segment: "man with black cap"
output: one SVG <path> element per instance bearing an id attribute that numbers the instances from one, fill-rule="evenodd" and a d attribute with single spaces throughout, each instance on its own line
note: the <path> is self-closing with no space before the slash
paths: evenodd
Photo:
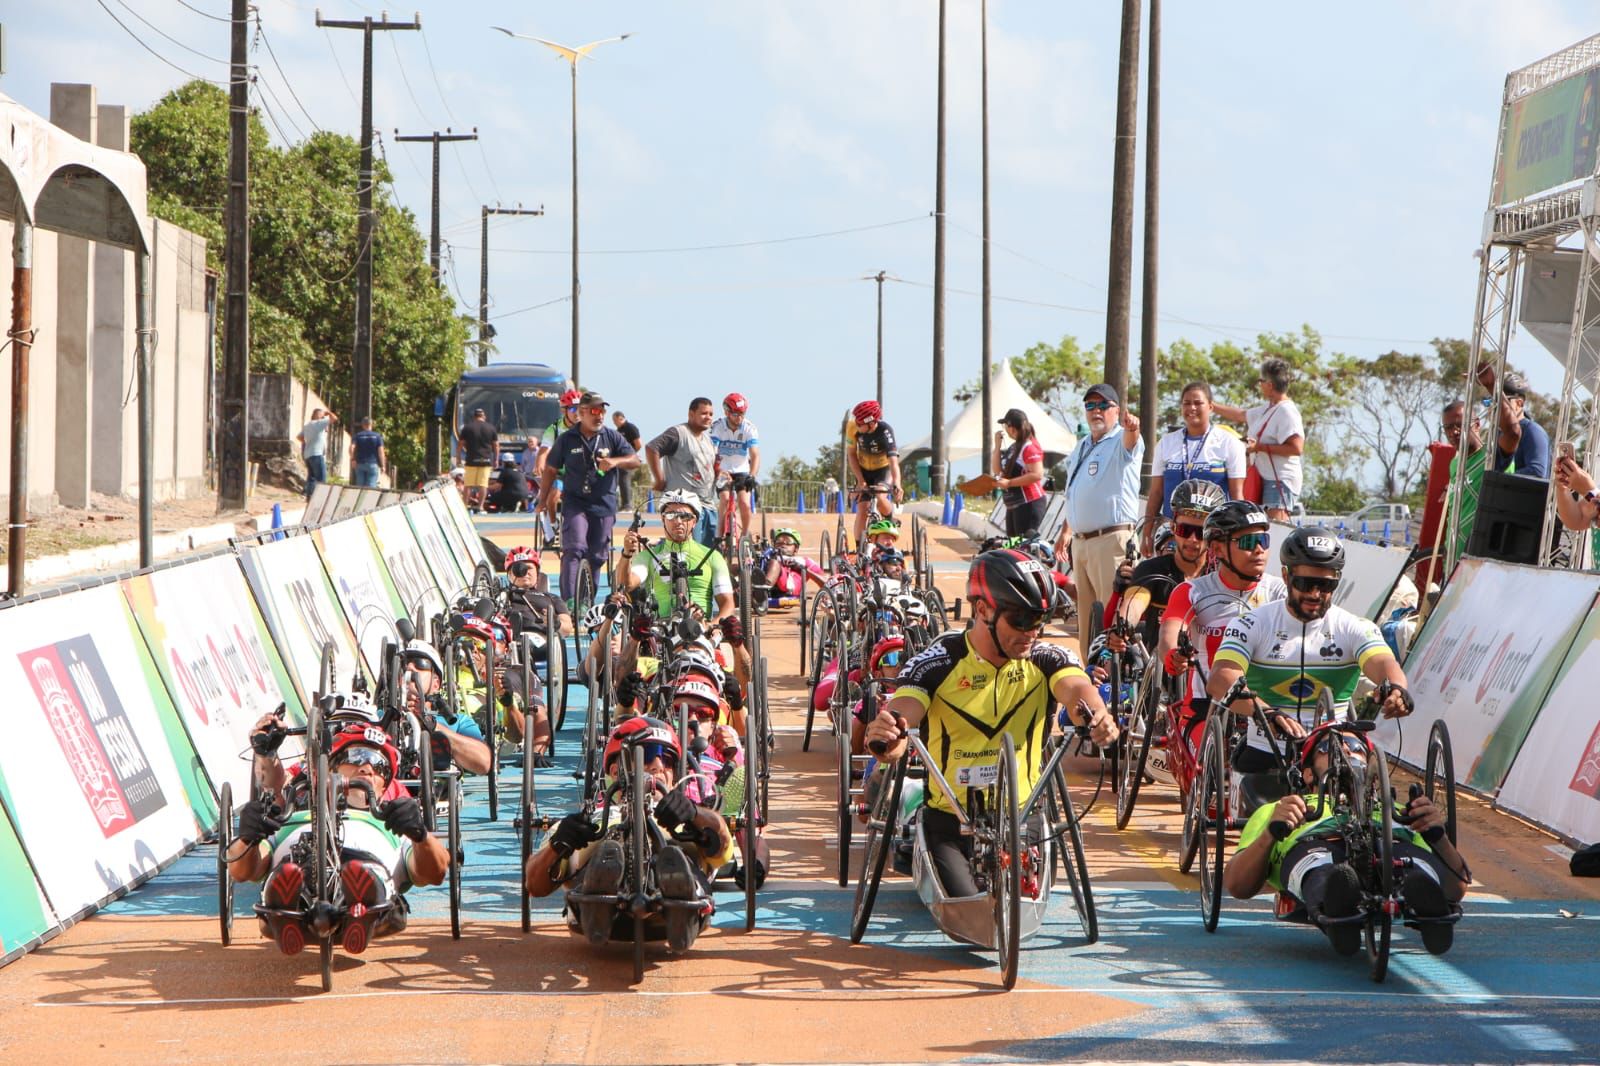
<path id="1" fill-rule="evenodd" d="M 1090 434 L 1080 440 L 1067 462 L 1067 517 L 1054 549 L 1059 557 L 1066 549 L 1070 537 L 1073 574 L 1077 585 L 1080 610 L 1079 639 L 1081 656 L 1088 661 L 1089 625 L 1082 621 L 1089 604 L 1110 600 L 1118 563 L 1139 514 L 1139 477 L 1144 448 L 1138 417 L 1121 409 L 1117 390 L 1103 382 L 1086 391 L 1083 405 Z"/>
<path id="2" fill-rule="evenodd" d="M 587 557 L 596 575 L 602 573 L 611 547 L 613 525 L 617 509 L 618 471 L 630 471 L 640 464 L 639 456 L 618 431 L 604 424 L 607 402 L 596 392 L 586 391 L 578 398 L 579 422 L 558 435 L 541 473 L 540 510 L 544 509 L 554 492 L 557 475 L 562 479 L 560 543 L 562 547 L 560 587 L 562 597 L 570 602 L 575 595 L 580 561 Z"/>

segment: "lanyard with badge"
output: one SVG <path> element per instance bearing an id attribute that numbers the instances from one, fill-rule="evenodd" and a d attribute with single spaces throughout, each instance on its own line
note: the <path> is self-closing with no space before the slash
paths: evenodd
<path id="1" fill-rule="evenodd" d="M 1087 447 L 1082 447 L 1078 459 L 1068 480 L 1068 488 L 1071 489 L 1079 472 L 1086 461 L 1093 452 L 1097 450 L 1101 443 L 1112 436 L 1112 432 L 1108 431 L 1106 435 L 1099 440 L 1090 440 Z"/>

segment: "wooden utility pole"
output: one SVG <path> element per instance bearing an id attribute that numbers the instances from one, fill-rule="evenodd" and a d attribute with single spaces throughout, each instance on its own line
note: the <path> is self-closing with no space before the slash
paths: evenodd
<path id="1" fill-rule="evenodd" d="M 1141 0 L 1123 0 L 1115 128 L 1111 231 L 1109 246 L 1108 295 L 1106 327 L 1104 377 L 1126 404 L 1130 331 L 1132 241 L 1136 160 L 1138 73 Z"/>
<path id="2" fill-rule="evenodd" d="M 884 392 L 883 329 L 883 284 L 886 278 L 886 272 L 880 270 L 873 278 L 877 283 L 876 350 L 876 386 L 875 397 L 881 408 Z"/>
<path id="3" fill-rule="evenodd" d="M 221 434 L 218 473 L 218 510 L 243 510 L 248 503 L 249 399 L 249 218 L 248 123 L 249 113 L 248 22 L 250 15 L 250 0 L 232 0 L 231 61 L 229 113 L 229 176 L 226 224 L 223 376 L 221 402 Z"/>
<path id="4" fill-rule="evenodd" d="M 397 128 L 394 132 L 396 142 L 409 142 L 432 143 L 431 225 L 430 234 L 430 264 L 435 285 L 441 284 L 440 246 L 440 143 L 478 140 L 475 126 L 471 134 L 454 135 L 449 128 L 442 133 L 438 131 L 421 135 L 401 135 Z"/>
<path id="5" fill-rule="evenodd" d="M 1158 302 L 1160 74 L 1160 34 L 1161 0 L 1150 0 L 1150 19 L 1148 49 L 1144 229 L 1139 417 L 1145 446 L 1143 481 L 1147 482 L 1153 467 L 1157 425 L 1157 324 Z"/>
<path id="6" fill-rule="evenodd" d="M 372 348 L 372 253 L 375 230 L 373 205 L 372 50 L 373 32 L 378 31 L 420 30 L 419 14 L 410 23 L 391 22 L 385 15 L 376 21 L 369 16 L 359 20 L 324 20 L 318 11 L 315 22 L 318 27 L 363 31 L 363 55 L 360 158 L 356 285 L 356 312 L 351 403 L 349 425 L 353 427 L 372 414 L 373 355 Z"/>
<path id="7" fill-rule="evenodd" d="M 938 22 L 936 178 L 933 347 L 932 362 L 931 492 L 940 497 L 946 489 L 946 445 L 944 433 L 944 346 L 946 175 L 946 0 L 940 0 Z"/>
<path id="8" fill-rule="evenodd" d="M 991 393 L 992 351 L 991 256 L 989 157 L 989 127 L 987 41 L 987 0 L 981 0 L 980 8 L 981 94 L 981 190 L 982 208 L 981 309 L 982 323 L 980 384 L 981 402 L 981 451 L 982 473 L 990 473 L 992 460 L 994 419 Z"/>

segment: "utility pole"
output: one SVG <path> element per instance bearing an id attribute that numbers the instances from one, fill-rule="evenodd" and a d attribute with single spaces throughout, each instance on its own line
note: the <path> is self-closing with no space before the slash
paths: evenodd
<path id="1" fill-rule="evenodd" d="M 1150 21 L 1148 46 L 1144 238 L 1143 261 L 1140 396 L 1139 414 L 1145 447 L 1143 479 L 1146 483 L 1153 468 L 1156 436 L 1157 398 L 1157 327 L 1159 204 L 1160 54 L 1161 0 L 1150 0 Z"/>
<path id="2" fill-rule="evenodd" d="M 230 100 L 229 177 L 226 226 L 223 383 L 221 402 L 222 429 L 218 473 L 218 510 L 244 510 L 248 501 L 249 346 L 248 279 L 249 248 L 248 107 L 248 38 L 249 0 L 232 0 Z"/>
<path id="3" fill-rule="evenodd" d="M 880 270 L 873 278 L 877 284 L 877 325 L 876 338 L 877 342 L 876 373 L 876 386 L 875 397 L 881 408 L 884 392 L 883 329 L 883 285 L 886 278 L 886 272 Z"/>
<path id="4" fill-rule="evenodd" d="M 945 270 L 946 154 L 946 0 L 939 0 L 937 99 L 935 241 L 933 342 L 932 365 L 931 493 L 937 497 L 944 493 L 946 480 L 946 444 L 944 434 L 944 316 Z"/>
<path id="5" fill-rule="evenodd" d="M 422 135 L 401 135 L 398 129 L 394 130 L 395 142 L 419 142 L 432 144 L 432 178 L 430 248 L 430 264 L 435 285 L 441 284 L 440 247 L 440 144 L 446 142 L 476 141 L 477 137 L 476 126 L 470 134 L 455 135 L 448 128 L 442 133 L 438 131 Z"/>
<path id="6" fill-rule="evenodd" d="M 359 203 L 357 249 L 356 294 L 357 298 L 350 419 L 347 425 L 358 426 L 361 419 L 371 415 L 373 371 L 372 333 L 372 252 L 375 224 L 373 209 L 372 42 L 374 31 L 420 30 L 419 14 L 410 23 L 391 22 L 386 14 L 376 21 L 369 16 L 359 20 L 324 20 L 318 10 L 315 23 L 319 28 L 361 30 L 363 34 L 362 108 L 360 170 L 358 182 Z"/>
<path id="7" fill-rule="evenodd" d="M 1112 203 L 1112 226 L 1110 234 L 1104 377 L 1126 404 L 1131 297 L 1131 274 L 1134 192 L 1136 172 L 1137 106 L 1141 0 L 1123 0 L 1115 128 Z"/>
<path id="8" fill-rule="evenodd" d="M 544 208 L 524 209 L 519 205 L 515 208 L 482 205 L 481 217 L 479 317 L 478 315 L 479 367 L 488 366 L 488 344 L 495 334 L 494 328 L 488 323 L 488 224 L 490 215 L 523 216 L 543 216 Z"/>
<path id="9" fill-rule="evenodd" d="M 987 0 L 981 0 L 980 8 L 981 96 L 981 184 L 982 214 L 981 305 L 982 323 L 980 387 L 981 399 L 981 451 L 982 473 L 988 474 L 991 469 L 993 442 L 993 424 L 991 387 L 992 341 L 989 144 L 988 72 L 987 61 Z"/>

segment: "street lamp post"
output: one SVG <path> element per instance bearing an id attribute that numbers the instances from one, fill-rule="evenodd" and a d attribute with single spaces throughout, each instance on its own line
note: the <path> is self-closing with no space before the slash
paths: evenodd
<path id="1" fill-rule="evenodd" d="M 575 384 L 580 380 L 579 313 L 579 237 L 577 87 L 577 67 L 579 59 L 592 58 L 589 53 L 602 44 L 624 40 L 633 35 L 629 33 L 599 40 L 574 48 L 545 39 L 496 26 L 491 28 L 517 39 L 530 40 L 545 46 L 570 63 L 571 69 L 571 111 L 572 227 L 571 250 L 571 365 L 570 376 Z"/>

